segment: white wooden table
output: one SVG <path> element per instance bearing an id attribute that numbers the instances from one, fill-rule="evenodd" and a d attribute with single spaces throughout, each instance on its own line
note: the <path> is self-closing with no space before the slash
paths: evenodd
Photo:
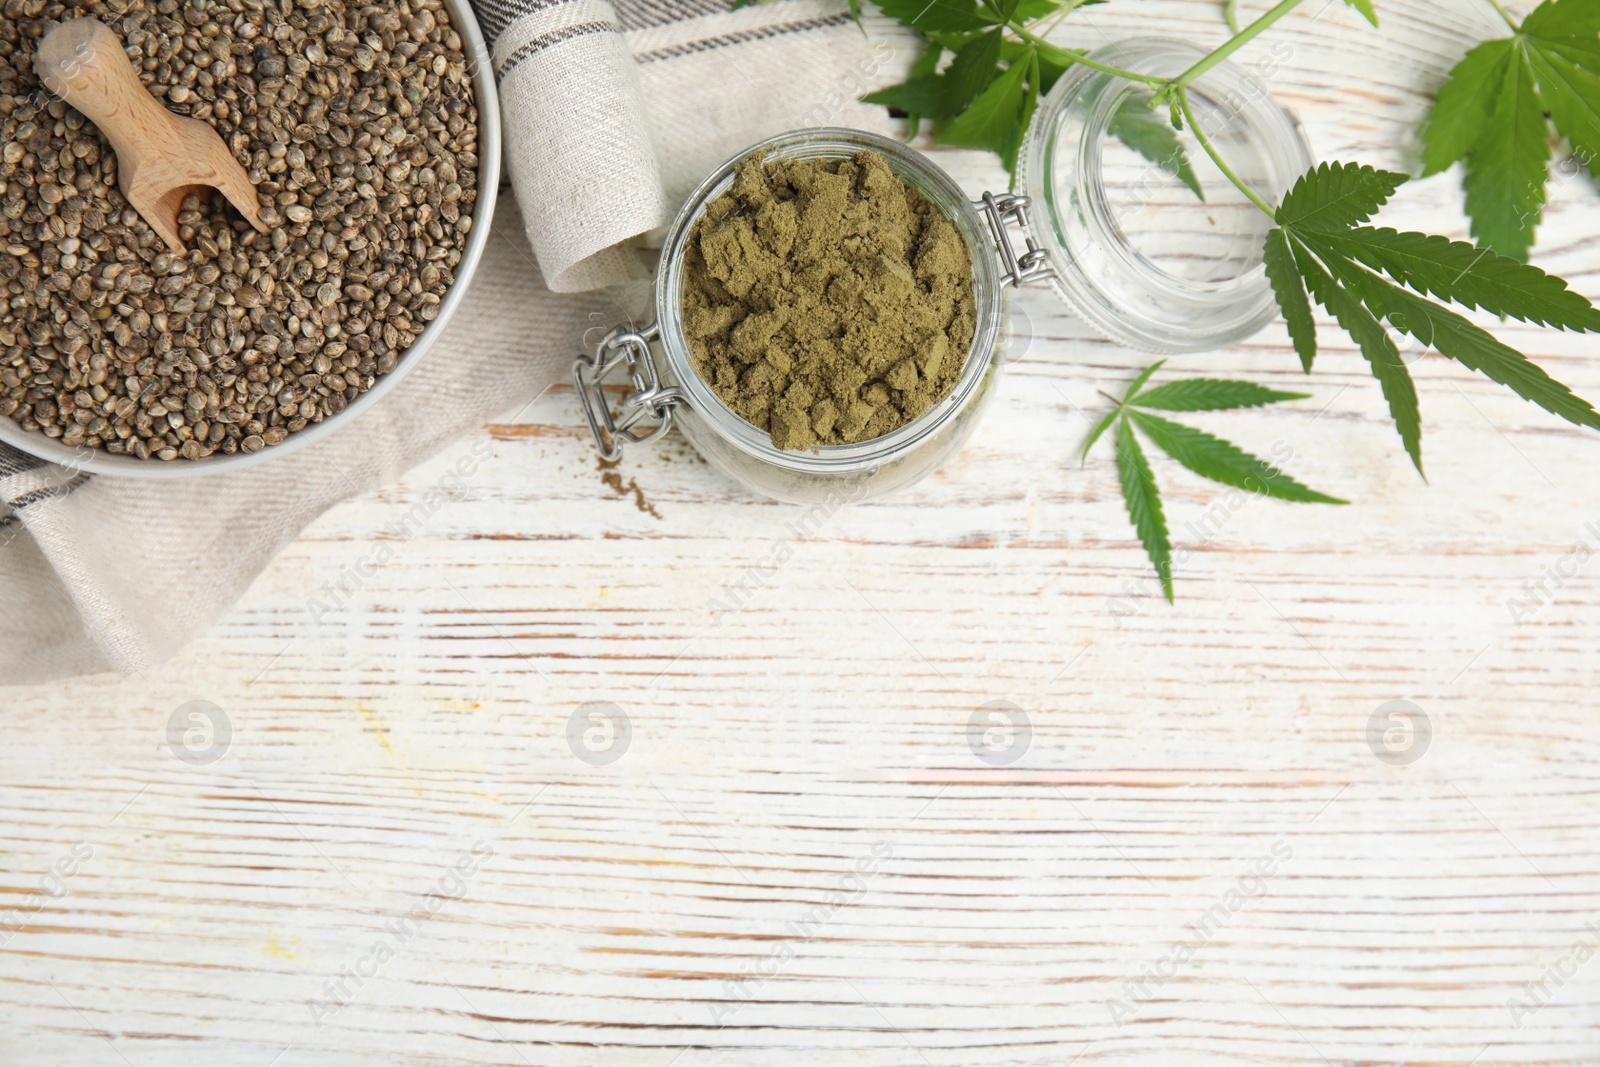
<path id="1" fill-rule="evenodd" d="M 1248 344 L 1177 365 L 1315 393 L 1301 404 L 1204 421 L 1258 452 L 1285 441 L 1296 477 L 1357 502 L 1343 510 L 1244 500 L 1158 460 L 1181 564 L 1174 607 L 1156 598 L 1106 451 L 1077 467 L 1086 422 L 1146 359 L 1085 335 L 1045 293 L 1022 298 L 1038 335 L 962 456 L 905 495 L 841 511 L 722 618 L 708 604 L 770 554 L 799 509 L 749 499 L 675 439 L 600 470 L 570 391 L 551 393 L 516 424 L 496 424 L 385 490 L 340 506 L 312 526 L 210 633 L 148 676 L 6 690 L 0 773 L 0 1063 L 20 1065 L 591 1065 L 1360 1064 L 1595 1065 L 1600 1055 L 1600 736 L 1594 689 L 1600 658 L 1600 442 L 1432 353 L 1416 364 L 1431 485 L 1410 470 L 1361 359 L 1334 329 L 1308 382 L 1276 325 Z M 1294 59 L 1271 83 L 1325 154 L 1399 167 L 1438 72 L 1458 55 L 1470 17 L 1447 13 L 1443 31 L 1380 1 L 1388 33 L 1366 30 L 1343 5 L 1291 17 L 1241 56 L 1247 61 L 1286 41 Z M 319 626 L 307 604 L 484 439 L 495 458 Z M 1600 297 L 1600 194 L 1575 179 L 1557 183 L 1536 260 Z M 1591 399 L 1600 396 L 1594 340 L 1507 324 L 1498 331 Z M 1015 763 L 991 766 L 969 748 L 968 719 L 992 700 L 1026 709 L 1032 739 Z M 191 700 L 222 708 L 232 735 L 215 763 L 185 763 L 168 748 L 168 717 Z M 1454 175 L 1408 186 L 1388 217 L 1412 228 L 1464 233 Z M 1413 701 L 1431 733 L 1391 739 L 1420 759 L 1387 764 L 1368 746 L 1369 719 L 1388 700 Z M 1220 40 L 1214 3 L 1161 3 L 1166 35 Z M 997 168 L 973 152 L 938 155 L 973 190 L 998 183 Z M 604 720 L 568 723 L 590 701 L 622 709 L 631 730 L 606 736 Z M 1095 13 L 1114 36 L 1157 6 L 1150 0 Z M 1525 582 L 1560 572 L 1538 609 L 1512 617 Z"/>

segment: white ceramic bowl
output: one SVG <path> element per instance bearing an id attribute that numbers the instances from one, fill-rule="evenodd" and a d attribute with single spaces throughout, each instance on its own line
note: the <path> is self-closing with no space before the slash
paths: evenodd
<path id="1" fill-rule="evenodd" d="M 197 460 L 176 459 L 169 461 L 108 453 L 96 448 L 67 446 L 41 432 L 24 430 L 9 417 L 0 416 L 0 442 L 64 467 L 95 474 L 146 479 L 176 479 L 234 471 L 276 459 L 315 443 L 358 417 L 394 388 L 426 353 L 446 327 L 462 299 L 489 238 L 500 170 L 501 130 L 491 57 L 467 0 L 443 0 L 454 27 L 461 37 L 474 87 L 478 116 L 478 180 L 472 227 L 466 249 L 454 272 L 455 278 L 441 302 L 438 313 L 412 345 L 401 354 L 394 368 L 337 414 L 290 435 L 281 443 L 252 453 L 214 454 Z"/>

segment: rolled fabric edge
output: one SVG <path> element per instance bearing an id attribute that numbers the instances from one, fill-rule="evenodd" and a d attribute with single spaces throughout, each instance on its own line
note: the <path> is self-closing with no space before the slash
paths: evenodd
<path id="1" fill-rule="evenodd" d="M 504 148 L 513 189 L 524 215 L 526 235 L 549 287 L 556 292 L 575 292 L 604 287 L 649 272 L 623 244 L 666 223 L 669 209 L 652 128 L 640 92 L 637 68 L 607 0 L 557 0 L 535 7 L 505 26 L 492 44 L 500 96 Z"/>

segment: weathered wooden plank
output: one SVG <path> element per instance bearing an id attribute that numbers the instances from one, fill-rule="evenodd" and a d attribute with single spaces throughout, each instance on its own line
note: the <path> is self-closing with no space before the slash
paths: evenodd
<path id="1" fill-rule="evenodd" d="M 518 422 L 487 427 L 496 457 L 410 537 L 385 533 L 450 467 L 448 455 L 314 523 L 210 634 L 149 675 L 8 690 L 0 782 L 0 1061 L 21 1064 L 768 1064 L 1592 1064 L 1600 1060 L 1599 929 L 1600 735 L 1593 718 L 1600 513 L 1589 438 L 1433 354 L 1417 364 L 1430 484 L 1410 470 L 1357 353 L 1329 329 L 1316 373 L 1304 379 L 1279 326 L 1228 352 L 1182 358 L 1181 367 L 1313 392 L 1311 401 L 1200 422 L 1262 452 L 1282 441 L 1296 477 L 1356 502 L 1338 510 L 1242 499 L 1160 463 L 1180 563 L 1176 606 L 1160 601 L 1126 520 L 1109 457 L 1074 458 L 1091 416 L 1147 359 L 1092 338 L 1044 293 L 1018 296 L 1035 335 L 964 454 L 927 482 L 887 501 L 847 509 L 803 539 L 786 530 L 798 509 L 749 499 L 673 439 L 608 471 L 596 465 L 570 391 L 555 390 Z M 1469 37 L 1496 32 L 1467 7 L 1393 3 L 1378 35 L 1341 3 L 1285 22 L 1240 58 L 1293 49 L 1270 87 L 1298 111 L 1322 154 L 1403 167 L 1429 91 Z M 1586 182 L 1556 183 L 1537 260 L 1600 295 L 1600 211 Z M 1148 0 L 1096 10 L 1074 45 L 1135 32 L 1220 40 L 1216 4 Z M 233 735 L 220 761 L 192 766 L 167 749 L 167 717 L 191 699 L 223 708 Z M 1600 366 L 1585 338 L 1493 324 L 1583 393 L 1600 396 Z M 1032 739 L 1013 765 L 986 764 L 969 746 L 968 719 L 991 700 L 1026 708 Z M 631 720 L 627 752 L 601 767 L 573 754 L 568 719 L 585 701 L 615 702 Z M 1395 698 L 1416 702 L 1432 729 L 1421 759 L 1391 766 L 1368 746 L 1372 713 Z M 1418 229 L 1465 232 L 1453 175 L 1403 189 L 1393 213 Z M 982 155 L 938 149 L 937 158 L 974 192 L 1004 179 Z M 794 554 L 772 574 L 758 572 L 782 541 Z M 367 567 L 379 536 L 394 558 Z"/>

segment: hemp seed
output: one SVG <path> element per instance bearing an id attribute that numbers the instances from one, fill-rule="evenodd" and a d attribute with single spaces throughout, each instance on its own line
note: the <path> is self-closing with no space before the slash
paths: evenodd
<path id="1" fill-rule="evenodd" d="M 433 318 L 465 250 L 478 187 L 477 115 L 470 79 L 443 76 L 466 62 L 441 0 L 388 0 L 382 5 L 314 0 L 0 0 L 0 384 L 0 415 L 67 444 L 164 461 L 259 450 L 340 412 L 392 368 Z M 178 220 L 187 255 L 174 255 L 121 196 L 113 150 L 97 129 L 42 88 L 33 72 L 33 49 L 55 22 L 88 15 L 120 35 L 142 80 L 173 109 L 212 124 L 256 184 L 269 234 L 256 233 L 219 196 L 187 197 Z"/>

